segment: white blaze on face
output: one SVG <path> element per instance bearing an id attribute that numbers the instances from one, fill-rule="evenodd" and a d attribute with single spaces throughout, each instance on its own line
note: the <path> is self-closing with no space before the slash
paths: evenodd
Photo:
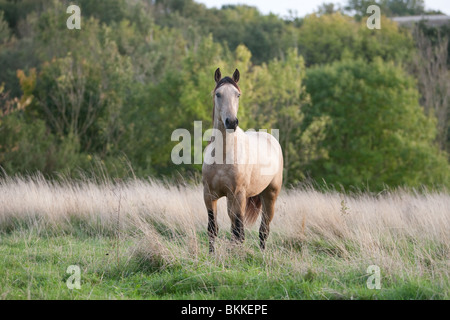
<path id="1" fill-rule="evenodd" d="M 216 113 L 220 118 L 224 126 L 227 118 L 232 121 L 236 120 L 239 106 L 239 98 L 240 94 L 237 88 L 232 85 L 226 84 L 218 88 L 215 92 L 215 103 Z"/>

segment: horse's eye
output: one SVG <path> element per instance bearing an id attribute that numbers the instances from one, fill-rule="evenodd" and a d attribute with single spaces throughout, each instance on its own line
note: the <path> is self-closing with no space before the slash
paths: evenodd
<path id="1" fill-rule="evenodd" d="M 220 93 L 216 93 L 216 97 L 219 98 L 221 97 Z"/>
<path id="2" fill-rule="evenodd" d="M 240 98 L 241 94 L 237 94 L 239 95 L 236 97 Z"/>

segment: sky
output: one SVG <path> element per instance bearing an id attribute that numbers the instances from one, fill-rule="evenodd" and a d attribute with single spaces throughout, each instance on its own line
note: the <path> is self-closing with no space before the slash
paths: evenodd
<path id="1" fill-rule="evenodd" d="M 215 7 L 219 9 L 222 5 L 231 4 L 244 4 L 257 7 L 262 13 L 267 14 L 271 12 L 277 14 L 282 17 L 288 16 L 288 9 L 295 11 L 297 16 L 302 17 L 313 12 L 324 2 L 329 3 L 331 2 L 343 5 L 347 3 L 347 0 L 196 0 L 196 2 L 204 3 L 209 8 Z M 426 9 L 440 10 L 450 16 L 450 0 L 425 0 Z"/>

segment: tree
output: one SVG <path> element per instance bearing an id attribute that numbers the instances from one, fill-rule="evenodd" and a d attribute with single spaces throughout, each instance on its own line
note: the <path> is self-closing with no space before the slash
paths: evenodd
<path id="1" fill-rule="evenodd" d="M 413 41 L 411 35 L 399 28 L 397 24 L 382 16 L 382 30 L 369 30 L 366 25 L 366 22 L 356 22 L 352 17 L 338 13 L 318 16 L 313 14 L 306 17 L 302 26 L 299 31 L 299 36 L 298 41 L 300 54 L 304 55 L 307 66 L 329 63 L 347 58 L 363 58 L 371 62 L 375 57 L 380 57 L 387 61 L 393 60 L 399 62 L 407 62 L 413 51 L 414 47 Z"/>
<path id="2" fill-rule="evenodd" d="M 284 163 L 284 184 L 296 184 L 305 178 L 305 166 L 311 161 L 325 155 L 326 151 L 318 147 L 319 143 L 323 137 L 323 130 L 327 121 L 327 117 L 318 116 L 312 120 L 305 130 L 301 130 L 301 125 L 304 120 L 304 107 L 310 103 L 310 98 L 304 85 L 304 81 L 306 70 L 303 57 L 299 56 L 296 49 L 292 49 L 287 54 L 285 59 L 275 59 L 266 64 L 255 68 L 251 77 L 252 87 L 251 98 L 247 103 L 247 108 L 251 110 L 249 114 L 256 129 L 267 129 L 269 133 L 271 129 L 279 129 L 279 141 L 283 149 Z"/>
<path id="3" fill-rule="evenodd" d="M 0 0 L 0 11 L 4 11 L 5 15 L 5 20 L 9 23 L 9 28 L 15 32 L 17 31 L 17 28 L 20 21 L 21 20 L 25 19 L 27 15 L 33 12 L 40 12 L 44 11 L 47 7 L 52 5 L 52 1 L 46 0 Z"/>
<path id="4" fill-rule="evenodd" d="M 211 91 L 214 85 L 213 77 L 215 68 L 220 67 L 224 70 L 229 70 L 229 65 L 240 65 L 245 72 L 244 64 L 239 61 L 242 56 L 245 60 L 245 52 L 233 54 L 224 49 L 221 45 L 214 42 L 212 36 L 202 38 L 198 44 L 188 49 L 181 63 L 181 68 L 170 68 L 160 77 L 158 82 L 143 85 L 132 100 L 131 109 L 124 112 L 124 118 L 129 127 L 122 140 L 123 150 L 130 155 L 130 160 L 148 172 L 153 171 L 168 175 L 177 172 L 198 172 L 202 168 L 198 165 L 174 166 L 170 159 L 171 150 L 177 143 L 171 141 L 172 132 L 176 129 L 181 128 L 188 129 L 193 137 L 194 121 L 203 121 L 203 131 L 212 126 L 212 102 Z M 133 141 L 133 145 L 127 146 L 129 141 Z M 234 56 L 238 57 L 235 61 Z"/>
<path id="5" fill-rule="evenodd" d="M 448 37 L 443 38 L 438 33 L 436 44 L 433 44 L 431 39 L 425 36 L 421 29 L 418 27 L 414 30 L 414 34 L 418 48 L 418 52 L 414 59 L 414 67 L 413 73 L 417 75 L 419 87 L 421 94 L 421 102 L 424 108 L 426 114 L 436 120 L 437 124 L 437 141 L 441 149 L 450 152 L 450 145 L 449 141 L 450 137 L 450 75 L 447 62 L 449 41 Z"/>
<path id="6" fill-rule="evenodd" d="M 360 22 L 358 30 L 358 37 L 357 42 L 352 52 L 355 58 L 359 58 L 360 57 L 368 61 L 373 61 L 376 57 L 380 57 L 385 61 L 394 61 L 398 64 L 406 65 L 410 63 L 413 55 L 415 54 L 414 40 L 410 32 L 399 27 L 397 23 L 384 16 L 381 16 L 381 22 L 382 28 L 379 30 L 370 30 L 366 25 L 366 21 Z"/>
<path id="7" fill-rule="evenodd" d="M 328 157 L 315 161 L 308 167 L 313 178 L 319 181 L 323 179 L 328 183 L 340 184 L 347 188 L 352 187 L 382 190 L 385 184 L 391 186 L 403 185 L 417 187 L 423 184 L 431 186 L 436 185 L 448 185 L 450 170 L 446 155 L 439 151 L 433 143 L 436 135 L 434 122 L 424 114 L 419 104 L 419 96 L 413 80 L 400 68 L 390 63 L 386 63 L 379 59 L 367 64 L 364 60 L 336 62 L 331 65 L 313 68 L 307 72 L 306 87 L 311 96 L 312 102 L 311 107 L 305 108 L 306 124 L 313 118 L 325 114 L 331 119 L 325 131 L 326 136 L 321 146 L 328 151 Z"/>
<path id="8" fill-rule="evenodd" d="M 115 0 L 101 1 L 81 0 L 77 0 L 76 3 L 78 5 L 82 8 L 83 16 L 86 18 L 90 17 L 94 17 L 104 23 L 109 24 L 115 22 L 119 22 L 127 17 L 127 4 L 125 0 Z M 66 1 L 68 6 L 71 1 Z"/>
<path id="9" fill-rule="evenodd" d="M 2 11 L 0 11 L 0 45 L 1 45 L 9 40 L 10 36 L 10 31 L 9 27 L 7 23 L 4 19 L 4 12 Z"/>
<path id="10" fill-rule="evenodd" d="M 332 3 L 324 3 L 318 7 L 317 12 L 318 15 L 328 14 L 332 14 L 343 11 L 339 4 Z"/>
<path id="11" fill-rule="evenodd" d="M 361 19 L 363 17 L 367 15 L 367 8 L 371 5 L 378 5 L 381 9 L 382 14 L 389 17 L 398 16 L 403 16 L 420 15 L 426 13 L 425 8 L 424 0 L 357 0 L 348 0 L 348 4 L 344 7 L 347 12 L 354 13 L 357 19 Z"/>
<path id="12" fill-rule="evenodd" d="M 3 96 L 3 87 L 0 86 L 0 104 L 0 167 L 8 174 L 27 174 L 38 171 L 46 175 L 51 175 L 58 171 L 60 172 L 78 167 L 83 167 L 85 159 L 79 152 L 79 145 L 73 140 L 68 137 L 60 140 L 47 129 L 45 121 L 41 119 L 37 119 L 30 114 L 28 109 L 32 102 L 32 97 L 26 92 L 20 99 L 8 99 L 6 94 Z M 30 75 L 26 76 L 23 72 L 18 72 L 23 91 L 28 92 L 34 88 L 36 79 L 36 74 L 33 70 Z"/>
<path id="13" fill-rule="evenodd" d="M 344 56 L 349 54 L 355 46 L 357 39 L 357 31 L 358 27 L 351 17 L 338 13 L 319 16 L 315 14 L 310 15 L 305 18 L 302 26 L 299 31 L 298 40 L 300 54 L 304 56 L 307 66 L 318 64 L 323 64 L 342 59 Z"/>
<path id="14" fill-rule="evenodd" d="M 222 27 L 211 28 L 211 32 L 216 40 L 222 43 L 226 43 L 232 51 L 243 43 L 252 53 L 252 59 L 255 64 L 260 64 L 263 62 L 267 62 L 274 58 L 282 58 L 289 48 L 296 45 L 296 34 L 292 29 L 291 23 L 284 21 L 279 17 L 273 14 L 267 15 L 263 15 L 255 7 L 243 6 L 225 6 L 217 13 L 219 20 L 217 25 Z"/>
<path id="15" fill-rule="evenodd" d="M 0 11 L 6 12 L 0 22 L 0 100 L 2 113 L 0 121 L 0 160 L 9 173 L 39 170 L 49 174 L 62 170 L 89 169 L 96 158 L 113 177 L 122 175 L 130 163 L 138 176 L 198 173 L 200 166 L 174 166 L 170 158 L 172 147 L 171 135 L 174 129 L 185 128 L 193 133 L 193 121 L 202 120 L 204 130 L 211 127 L 213 76 L 215 68 L 220 67 L 224 75 L 240 69 L 242 94 L 239 114 L 240 126 L 244 129 L 280 129 L 280 138 L 286 162 L 285 183 L 294 184 L 306 178 L 309 170 L 315 174 L 348 184 L 377 176 L 372 172 L 381 169 L 383 181 L 395 184 L 400 180 L 410 185 L 435 182 L 436 172 L 443 172 L 445 155 L 438 155 L 432 144 L 434 117 L 417 120 L 415 126 L 422 129 L 420 138 L 402 117 L 398 127 L 391 130 L 375 116 L 373 134 L 366 134 L 379 143 L 369 150 L 364 149 L 370 142 L 361 142 L 363 155 L 351 155 L 365 162 L 369 172 L 364 172 L 360 162 L 352 162 L 347 166 L 335 165 L 341 149 L 351 154 L 352 150 L 329 141 L 338 129 L 351 138 L 365 135 L 358 121 L 342 116 L 348 126 L 362 132 L 353 132 L 337 120 L 337 116 L 326 108 L 341 101 L 329 88 L 341 88 L 348 84 L 351 92 L 339 108 L 347 108 L 349 103 L 361 106 L 361 95 L 371 98 L 362 106 L 397 103 L 404 114 L 414 120 L 417 115 L 405 106 L 415 106 L 410 81 L 398 71 L 400 66 L 411 65 L 414 49 L 412 37 L 383 16 L 382 30 L 368 30 L 365 23 L 335 11 L 335 7 L 324 5 L 319 15 L 308 16 L 304 19 L 283 19 L 275 15 L 263 15 L 255 8 L 241 5 L 210 9 L 192 0 L 112 0 L 93 5 L 91 0 L 75 1 L 83 8 L 82 30 L 66 30 L 68 0 L 0 0 Z M 419 80 L 420 92 L 444 91 L 442 72 L 425 85 Z M 306 88 L 305 74 L 314 75 L 321 86 Z M 383 109 L 369 108 L 368 120 L 376 113 L 388 118 L 394 116 Z M 337 77 L 326 79 L 328 69 L 341 72 L 348 83 Z M 435 92 L 427 104 L 429 110 L 442 98 Z M 384 176 L 384 166 L 380 164 L 380 153 L 386 156 L 389 176 Z M 414 173 L 429 169 L 425 163 L 430 167 L 430 177 Z M 430 38 L 436 49 L 440 39 L 433 34 Z M 378 189 L 380 184 L 376 177 L 373 182 Z M 414 174 L 401 171 L 410 167 Z M 356 72 L 360 66 L 367 75 Z M 397 81 L 388 82 L 388 75 Z M 355 67 L 350 66 L 352 60 L 357 62 Z M 391 75 L 385 68 L 394 70 Z"/>
<path id="16" fill-rule="evenodd" d="M 99 27 L 94 20 L 85 23 L 90 30 L 86 39 L 79 39 L 78 44 L 87 44 L 72 52 L 68 52 L 65 57 L 55 58 L 51 62 L 45 63 L 37 80 L 36 88 L 32 93 L 35 103 L 33 108 L 41 117 L 45 119 L 49 128 L 59 136 L 72 136 L 79 140 L 82 152 L 98 152 L 104 156 L 116 142 L 121 129 L 120 118 L 120 111 L 126 98 L 127 87 L 132 77 L 132 71 L 129 59 L 120 55 L 116 45 L 110 38 L 111 31 L 107 26 Z"/>
<path id="17" fill-rule="evenodd" d="M 401 16 L 416 15 L 420 15 L 425 13 L 425 5 L 424 0 L 383 0 L 384 4 L 388 11 L 388 16 Z"/>

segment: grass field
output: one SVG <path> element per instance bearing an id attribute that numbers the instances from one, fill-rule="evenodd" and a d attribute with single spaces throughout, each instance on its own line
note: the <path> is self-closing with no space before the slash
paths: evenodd
<path id="1" fill-rule="evenodd" d="M 279 198 L 266 252 L 261 252 L 258 247 L 258 223 L 246 230 L 246 241 L 242 247 L 230 243 L 230 224 L 224 200 L 219 201 L 219 236 L 215 255 L 208 254 L 206 227 L 207 217 L 200 186 L 169 185 L 150 180 L 132 180 L 125 182 L 72 181 L 50 182 L 40 177 L 26 178 L 5 178 L 0 181 L 0 299 L 450 299 L 449 266 L 450 194 L 443 192 L 392 191 L 376 195 L 363 194 L 345 195 L 332 191 L 322 193 L 309 188 L 284 191 Z M 71 275 L 65 271 L 71 264 L 81 268 L 81 289 L 69 289 L 65 283 Z M 367 282 L 371 274 L 366 271 L 371 264 L 380 267 L 381 289 L 368 289 Z"/>

